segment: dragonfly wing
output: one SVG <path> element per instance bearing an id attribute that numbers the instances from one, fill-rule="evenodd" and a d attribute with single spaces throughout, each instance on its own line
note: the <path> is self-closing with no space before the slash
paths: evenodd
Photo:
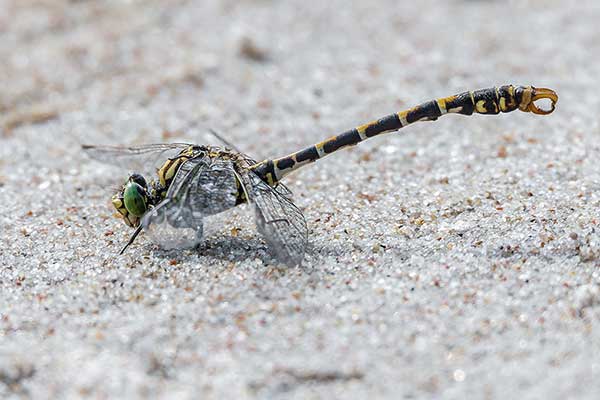
<path id="1" fill-rule="evenodd" d="M 305 219 L 301 211 L 286 195 L 271 187 L 263 181 L 252 171 L 247 171 L 241 175 L 241 179 L 250 201 L 254 205 L 257 228 L 273 250 L 278 259 L 286 264 L 297 265 L 301 263 L 306 249 L 308 232 Z"/>
<path id="2" fill-rule="evenodd" d="M 281 183 L 278 183 L 276 187 L 274 188 L 278 193 L 287 198 L 290 200 L 293 200 L 293 192 L 285 185 Z"/>
<path id="3" fill-rule="evenodd" d="M 159 205 L 148 212 L 142 219 L 142 225 L 153 241 L 168 249 L 175 248 L 188 248 L 196 245 L 202 240 L 203 226 L 203 217 L 221 212 L 236 205 L 237 191 L 236 180 L 231 163 L 227 160 L 214 159 L 204 156 L 199 156 L 183 163 L 176 174 L 164 200 Z"/>
<path id="4" fill-rule="evenodd" d="M 237 204 L 237 193 L 238 189 L 234 165 L 231 160 L 219 158 L 203 157 L 204 168 L 194 175 L 191 179 L 191 185 L 188 189 L 190 194 L 187 205 L 190 209 L 200 212 L 204 215 L 213 215 L 227 210 L 233 207 Z M 167 193 L 167 198 L 173 197 L 177 197 L 183 185 L 190 180 L 188 175 L 195 167 L 193 159 L 182 165 L 175 176 L 173 181 Z"/>
<path id="5" fill-rule="evenodd" d="M 141 225 L 145 232 L 154 243 L 158 244 L 165 249 L 180 249 L 191 248 L 195 246 L 202 240 L 203 230 L 202 215 L 189 216 L 185 209 L 178 206 L 174 205 L 175 201 L 171 199 L 166 199 L 149 211 L 142 219 Z"/>
<path id="6" fill-rule="evenodd" d="M 293 192 L 287 186 L 280 182 L 278 182 L 274 188 L 278 193 L 291 200 L 293 200 Z M 246 155 L 244 155 L 245 162 L 248 167 L 258 164 L 258 162 L 252 158 Z"/>
<path id="7" fill-rule="evenodd" d="M 140 173 L 153 175 L 162 162 L 168 158 L 176 156 L 180 151 L 190 146 L 190 144 L 182 143 L 172 143 L 168 144 L 152 144 L 128 147 L 124 146 L 105 146 L 83 145 L 82 149 L 90 158 L 104 163 Z"/>
<path id="8" fill-rule="evenodd" d="M 287 186 L 280 182 L 277 182 L 277 186 L 276 184 L 275 189 L 279 194 L 288 198 L 288 199 L 293 200 L 294 196 L 294 194 L 291 189 L 287 187 Z M 258 162 L 254 159 L 244 154 L 244 160 L 246 164 L 246 166 L 250 167 L 250 166 L 258 164 Z"/>
<path id="9" fill-rule="evenodd" d="M 195 213 L 187 206 L 191 193 L 194 177 L 201 173 L 207 166 L 205 158 L 199 157 L 184 163 L 180 168 L 176 177 L 172 183 L 165 199 L 145 214 L 141 222 L 143 229 L 153 242 L 166 249 L 183 248 L 192 248 L 201 241 L 203 232 L 202 213 Z"/>

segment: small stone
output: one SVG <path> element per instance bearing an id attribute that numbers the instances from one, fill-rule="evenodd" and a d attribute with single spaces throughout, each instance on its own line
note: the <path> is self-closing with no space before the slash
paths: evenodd
<path id="1" fill-rule="evenodd" d="M 248 37 L 244 37 L 240 42 L 240 49 L 239 51 L 242 56 L 251 60 L 261 62 L 266 61 L 268 58 L 267 52 L 264 48 L 260 47 L 256 44 L 254 40 Z"/>
<path id="2" fill-rule="evenodd" d="M 574 232 L 573 232 L 569 234 L 569 237 L 573 240 L 577 240 L 578 238 L 578 234 Z"/>

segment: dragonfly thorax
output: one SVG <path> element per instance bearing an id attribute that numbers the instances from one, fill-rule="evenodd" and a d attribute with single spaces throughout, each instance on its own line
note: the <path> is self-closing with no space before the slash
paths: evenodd
<path id="1" fill-rule="evenodd" d="M 186 161 L 201 154 L 203 149 L 199 146 L 190 146 L 183 150 L 175 157 L 167 159 L 163 164 L 157 171 L 159 182 L 162 187 L 168 187 L 175 176 L 180 166 Z"/>

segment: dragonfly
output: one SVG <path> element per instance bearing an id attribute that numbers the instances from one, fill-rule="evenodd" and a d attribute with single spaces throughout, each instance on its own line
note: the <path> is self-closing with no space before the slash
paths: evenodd
<path id="1" fill-rule="evenodd" d="M 256 227 L 274 253 L 277 260 L 287 265 L 300 265 L 304 258 L 308 241 L 308 227 L 302 212 L 294 203 L 291 191 L 281 182 L 289 174 L 330 154 L 381 134 L 393 132 L 418 121 L 433 121 L 446 114 L 470 115 L 475 114 L 493 115 L 517 110 L 542 115 L 553 113 L 559 96 L 551 89 L 528 86 L 503 85 L 431 100 L 406 110 L 391 114 L 349 130 L 284 157 L 269 159 L 258 162 L 230 145 L 224 147 L 183 143 L 150 144 L 132 147 L 83 145 L 82 150 L 93 159 L 133 171 L 112 198 L 112 203 L 126 224 L 136 230 L 120 253 L 121 255 L 143 230 L 155 243 L 166 249 L 190 248 L 198 245 L 203 240 L 203 222 L 207 217 L 220 214 L 241 204 L 250 204 L 254 210 Z M 156 173 L 155 178 L 148 180 L 148 175 Z"/>

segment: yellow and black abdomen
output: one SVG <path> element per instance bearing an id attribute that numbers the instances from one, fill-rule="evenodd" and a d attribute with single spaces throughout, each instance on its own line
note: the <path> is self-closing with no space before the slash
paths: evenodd
<path id="1" fill-rule="evenodd" d="M 454 114 L 471 115 L 475 113 L 480 114 L 498 114 L 502 112 L 507 113 L 518 109 L 524 112 L 531 112 L 537 114 L 548 114 L 552 112 L 558 97 L 555 92 L 549 89 L 524 86 L 503 85 L 503 86 L 465 92 L 451 96 L 437 99 L 426 102 L 409 109 L 392 114 L 350 130 L 287 156 L 272 160 L 266 160 L 251 167 L 262 179 L 273 186 L 286 175 L 307 164 L 343 148 L 354 145 L 369 138 L 385 133 L 399 130 L 403 127 L 418 121 L 432 121 L 446 114 Z M 535 101 L 548 98 L 552 103 L 550 110 L 544 110 L 537 107 Z"/>
<path id="2" fill-rule="evenodd" d="M 497 114 L 501 112 L 507 113 L 516 110 L 521 103 L 525 91 L 525 87 L 515 87 L 510 85 L 466 92 L 453 96 L 440 99 L 436 101 L 441 111 L 448 113 L 456 113 L 464 115 L 472 115 L 473 113 L 484 114 Z"/>

